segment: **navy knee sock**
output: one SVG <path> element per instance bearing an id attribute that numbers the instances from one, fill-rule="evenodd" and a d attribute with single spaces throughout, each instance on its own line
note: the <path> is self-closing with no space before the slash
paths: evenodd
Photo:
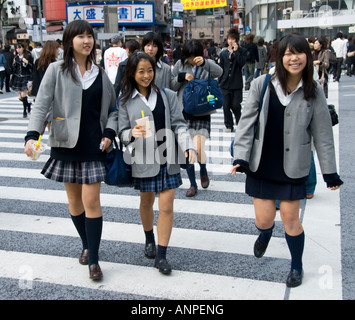
<path id="1" fill-rule="evenodd" d="M 295 269 L 296 270 L 300 273 L 302 272 L 302 256 L 303 254 L 305 235 L 303 231 L 302 233 L 296 236 L 291 236 L 286 233 L 285 234 L 286 239 L 291 255 L 291 270 Z"/>
<path id="2" fill-rule="evenodd" d="M 158 245 L 157 254 L 157 261 L 160 261 L 162 259 L 166 259 L 166 257 L 167 247 L 165 246 Z"/>
<path id="3" fill-rule="evenodd" d="M 256 226 L 256 228 L 260 231 L 259 240 L 264 243 L 267 244 L 268 244 L 271 238 L 274 227 L 274 224 L 271 228 L 267 229 L 261 229 Z"/>
<path id="4" fill-rule="evenodd" d="M 206 164 L 201 164 L 203 163 L 198 162 L 200 166 L 200 176 L 207 176 L 207 173 Z"/>
<path id="5" fill-rule="evenodd" d="M 194 164 L 189 164 L 191 165 L 187 165 L 186 172 L 187 170 L 188 177 L 190 181 L 190 184 L 191 186 L 196 188 L 197 190 L 197 186 L 195 174 Z"/>
<path id="6" fill-rule="evenodd" d="M 151 243 L 155 243 L 155 239 L 153 231 L 153 229 L 148 231 L 143 231 L 145 232 L 146 240 L 146 244 Z"/>
<path id="7" fill-rule="evenodd" d="M 88 249 L 88 245 L 87 240 L 85 226 L 85 210 L 83 213 L 77 216 L 75 216 L 71 215 L 71 218 L 81 239 L 82 243 L 83 249 Z"/>
<path id="8" fill-rule="evenodd" d="M 98 264 L 99 256 L 98 254 L 100 243 L 102 231 L 102 217 L 97 217 L 99 218 L 86 218 L 85 222 L 89 253 L 89 265 L 96 264 Z"/>

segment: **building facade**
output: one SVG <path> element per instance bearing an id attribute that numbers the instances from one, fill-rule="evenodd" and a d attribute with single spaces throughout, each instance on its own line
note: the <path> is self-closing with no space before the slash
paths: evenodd
<path id="1" fill-rule="evenodd" d="M 355 26 L 355 0 L 301 0 L 287 1 L 253 0 L 245 1 L 245 24 L 250 27 L 251 32 L 259 36 L 263 37 L 268 41 L 279 38 L 293 30 L 307 37 L 311 35 L 318 37 L 322 35 L 331 38 L 335 36 L 338 31 L 342 31 L 345 34 L 352 34 L 353 30 L 352 26 Z"/>

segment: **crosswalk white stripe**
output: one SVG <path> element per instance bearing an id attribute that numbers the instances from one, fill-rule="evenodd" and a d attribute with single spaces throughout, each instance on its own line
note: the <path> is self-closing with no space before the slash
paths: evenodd
<path id="1" fill-rule="evenodd" d="M 254 218 L 254 209 L 252 204 L 243 204 L 196 200 L 184 199 L 174 199 L 174 213 L 181 213 L 198 214 L 240 218 Z M 24 200 L 54 203 L 67 203 L 67 197 L 64 190 L 50 190 L 29 188 L 0 186 L 0 199 Z M 101 193 L 101 205 L 111 207 L 121 207 L 135 209 L 139 210 L 139 196 Z M 154 210 L 159 210 L 157 201 L 155 201 Z"/>
<path id="2" fill-rule="evenodd" d="M 179 228 L 175 227 L 170 241 L 169 246 L 174 247 L 239 254 L 248 255 L 253 255 L 253 241 L 255 241 L 255 235 L 242 234 L 200 230 Z M 8 213 L 0 212 L 0 230 L 6 230 L 13 231 L 65 236 L 79 237 L 72 223 L 71 219 L 67 218 L 50 217 L 33 215 Z M 126 223 L 121 223 L 104 221 L 102 240 L 130 242 L 143 244 L 145 239 L 141 225 Z M 265 256 L 284 259 L 289 259 L 289 253 L 284 238 L 274 238 Z"/>
<path id="3" fill-rule="evenodd" d="M 104 271 L 104 277 L 102 281 L 96 283 L 88 279 L 88 271 L 87 266 L 79 266 L 77 259 L 64 257 L 57 257 L 46 255 L 4 251 L 0 251 L 0 261 L 7 261 L 0 265 L 0 274 L 4 277 L 19 279 L 19 286 L 24 285 L 31 286 L 29 278 L 37 281 L 65 285 L 75 286 L 84 288 L 149 296 L 177 300 L 223 300 L 260 299 L 264 300 L 271 299 L 283 299 L 285 285 L 279 283 L 208 274 L 175 270 L 169 277 L 165 277 L 160 274 L 154 268 L 101 261 L 100 265 Z M 25 276 L 24 270 L 28 272 Z"/>

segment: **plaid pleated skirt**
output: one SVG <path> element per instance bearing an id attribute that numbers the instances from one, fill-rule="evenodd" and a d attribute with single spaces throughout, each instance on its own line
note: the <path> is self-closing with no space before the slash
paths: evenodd
<path id="1" fill-rule="evenodd" d="M 10 86 L 15 92 L 20 92 L 24 91 L 28 89 L 28 81 L 32 80 L 30 75 L 26 76 L 22 76 L 14 74 L 13 74 L 11 79 Z"/>
<path id="2" fill-rule="evenodd" d="M 85 162 L 75 161 L 63 161 L 49 158 L 41 172 L 46 178 L 60 182 L 68 183 L 89 184 L 100 182 L 104 181 L 106 174 L 105 170 L 104 161 L 89 161 Z"/>
<path id="3" fill-rule="evenodd" d="M 180 173 L 171 175 L 168 174 L 166 166 L 161 166 L 160 170 L 157 176 L 145 178 L 133 178 L 133 184 L 135 189 L 141 192 L 154 192 L 158 193 L 166 189 L 175 189 L 182 185 L 182 181 Z"/>
<path id="4" fill-rule="evenodd" d="M 201 135 L 206 137 L 207 138 L 211 137 L 210 136 L 211 130 L 211 122 L 206 120 L 186 120 L 188 125 L 188 131 L 192 139 L 195 135 Z"/>

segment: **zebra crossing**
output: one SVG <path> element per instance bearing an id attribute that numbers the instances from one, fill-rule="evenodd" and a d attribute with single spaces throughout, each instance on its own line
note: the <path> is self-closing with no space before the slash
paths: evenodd
<path id="1" fill-rule="evenodd" d="M 173 267 L 171 276 L 161 275 L 153 266 L 153 262 L 144 257 L 144 236 L 139 215 L 139 195 L 136 190 L 102 185 L 101 198 L 104 222 L 100 253 L 100 265 L 104 274 L 103 280 L 98 283 L 89 280 L 87 266 L 81 266 L 78 262 L 81 244 L 68 213 L 66 193 L 63 185 L 44 178 L 39 172 L 50 155 L 47 149 L 36 162 L 29 160 L 23 151 L 28 119 L 22 119 L 22 106 L 13 93 L 0 98 L 0 286 L 7 290 L 0 290 L 0 299 L 122 299 L 137 300 L 168 299 L 177 300 L 332 299 L 342 299 L 341 278 L 339 193 L 328 191 L 323 183 L 319 168 L 316 197 L 310 201 L 302 201 L 300 213 L 306 236 L 304 259 L 304 282 L 300 287 L 292 289 L 286 288 L 285 282 L 290 266 L 290 257 L 280 217 L 277 213 L 274 235 L 263 259 L 254 258 L 253 247 L 257 234 L 254 224 L 254 213 L 252 201 L 244 192 L 244 175 L 238 175 L 236 179 L 230 175 L 231 161 L 229 149 L 233 134 L 224 130 L 222 109 L 212 116 L 212 135 L 206 146 L 210 187 L 205 190 L 200 187 L 198 166 L 196 165 L 198 192 L 195 198 L 186 198 L 185 194 L 189 184 L 186 172 L 182 170 L 183 184 L 177 191 L 174 206 L 174 225 L 167 256 Z M 337 99 L 337 91 L 335 85 L 329 87 L 331 99 Z M 335 141 L 338 149 L 338 135 L 335 127 Z M 45 133 L 42 139 L 45 143 L 49 134 Z M 154 208 L 157 217 L 158 206 L 156 201 Z"/>

